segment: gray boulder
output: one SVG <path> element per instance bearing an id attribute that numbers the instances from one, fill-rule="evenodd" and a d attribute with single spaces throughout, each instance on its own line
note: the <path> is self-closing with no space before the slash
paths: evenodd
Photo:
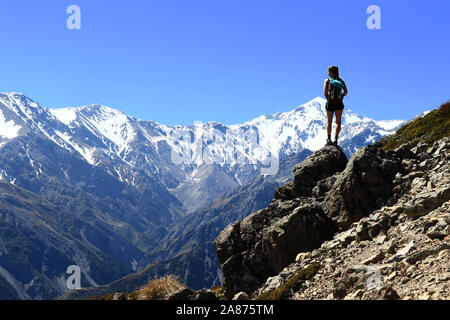
<path id="1" fill-rule="evenodd" d="M 393 181 L 396 174 L 402 170 L 400 158 L 393 152 L 385 152 L 382 150 L 371 146 L 367 146 L 359 150 L 353 155 L 348 164 L 324 199 L 323 207 L 326 214 L 336 225 L 341 230 L 346 230 L 353 223 L 370 214 L 375 210 L 380 208 L 392 195 L 394 186 Z"/>
<path id="2" fill-rule="evenodd" d="M 189 288 L 181 288 L 175 292 L 169 296 L 168 295 L 167 300 L 172 301 L 181 301 L 192 300 L 193 296 L 195 295 L 195 291 Z"/>
<path id="3" fill-rule="evenodd" d="M 278 188 L 275 192 L 275 199 L 290 200 L 300 196 L 311 196 L 313 193 L 313 189 L 320 180 L 328 178 L 334 174 L 342 171 L 345 169 L 348 159 L 340 147 L 331 145 L 332 146 L 326 146 L 313 154 L 303 161 L 294 167 L 294 180 L 282 187 Z"/>
<path id="4" fill-rule="evenodd" d="M 412 200 L 404 205 L 404 212 L 408 217 L 415 218 L 420 217 L 435 209 L 450 199 L 450 184 L 437 190 L 430 191 L 422 194 L 418 197 Z"/>
<path id="5" fill-rule="evenodd" d="M 250 297 L 244 292 L 240 292 L 236 294 L 233 298 L 233 300 L 241 301 L 244 300 L 250 300 Z"/>
<path id="6" fill-rule="evenodd" d="M 218 257 L 222 268 L 224 283 L 225 296 L 230 299 L 236 294 L 243 291 L 250 295 L 266 281 L 266 279 L 277 274 L 294 261 L 298 252 L 307 252 L 319 247 L 323 242 L 332 238 L 336 230 L 333 224 L 325 215 L 321 207 L 320 203 L 311 198 L 302 198 L 290 204 L 289 209 L 279 200 L 273 203 L 271 207 L 258 211 L 223 231 L 215 241 Z"/>
<path id="7" fill-rule="evenodd" d="M 211 290 L 207 289 L 203 289 L 196 292 L 192 299 L 193 300 L 209 301 L 213 301 L 218 300 L 217 297 Z"/>
<path id="8" fill-rule="evenodd" d="M 123 292 L 119 291 L 118 291 L 114 293 L 113 300 L 127 300 L 127 299 Z"/>
<path id="9" fill-rule="evenodd" d="M 225 296 L 231 300 L 238 292 L 244 292 L 250 296 L 258 288 L 269 278 L 277 274 L 294 261 L 299 252 L 306 252 L 319 247 L 325 241 L 331 239 L 337 230 L 332 222 L 325 214 L 318 198 L 326 193 L 336 179 L 333 175 L 344 169 L 348 159 L 339 147 L 331 146 L 326 146 L 296 166 L 294 170 L 295 175 L 294 180 L 276 191 L 274 201 L 265 209 L 253 213 L 243 220 L 225 229 L 215 241 L 218 258 L 222 268 Z"/>

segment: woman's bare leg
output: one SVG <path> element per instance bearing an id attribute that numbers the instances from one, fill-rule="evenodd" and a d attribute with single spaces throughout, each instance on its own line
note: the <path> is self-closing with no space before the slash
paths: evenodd
<path id="1" fill-rule="evenodd" d="M 335 136 L 338 137 L 340 133 L 341 129 L 341 122 L 343 110 L 337 110 L 336 112 L 335 110 L 336 118 L 336 132 Z"/>
<path id="2" fill-rule="evenodd" d="M 331 137 L 332 127 L 333 118 L 334 112 L 328 111 L 327 111 L 327 133 L 328 137 Z"/>

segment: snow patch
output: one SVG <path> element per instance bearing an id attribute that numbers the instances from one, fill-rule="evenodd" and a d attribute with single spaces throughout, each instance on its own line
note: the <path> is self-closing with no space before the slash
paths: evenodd
<path id="1" fill-rule="evenodd" d="M 76 110 L 73 108 L 62 108 L 60 109 L 48 109 L 50 113 L 60 121 L 66 125 L 70 125 L 77 117 Z"/>
<path id="2" fill-rule="evenodd" d="M 407 121 L 399 120 L 385 120 L 383 121 L 376 121 L 376 124 L 385 130 L 390 131 L 395 129 L 404 124 Z"/>
<path id="3" fill-rule="evenodd" d="M 128 118 L 125 114 L 117 110 L 103 106 L 97 106 L 97 108 L 89 117 L 85 116 L 83 121 L 88 126 L 95 127 L 96 131 L 113 143 L 118 147 L 117 153 L 120 155 L 134 138 L 136 136 L 136 132 L 133 127 Z"/>
<path id="4" fill-rule="evenodd" d="M 90 147 L 81 146 L 73 142 L 72 143 L 72 139 L 67 133 L 63 133 L 57 130 L 54 130 L 58 137 L 59 137 L 65 142 L 78 152 L 88 163 L 94 166 L 96 165 L 96 161 L 94 157 L 94 154 L 96 150 L 94 147 L 88 148 Z"/>
<path id="5" fill-rule="evenodd" d="M 0 112 L 0 136 L 4 138 L 11 139 L 16 137 L 19 135 L 19 131 L 23 128 L 22 127 L 18 125 L 12 120 L 7 120 L 5 116 L 2 111 L 1 109 Z"/>

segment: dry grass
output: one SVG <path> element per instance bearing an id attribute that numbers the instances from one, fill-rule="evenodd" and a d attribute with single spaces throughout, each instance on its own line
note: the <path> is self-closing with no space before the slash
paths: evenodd
<path id="1" fill-rule="evenodd" d="M 157 279 L 150 281 L 147 285 L 136 291 L 128 295 L 128 299 L 139 300 L 164 300 L 167 296 L 184 287 L 178 280 L 174 275 L 170 275 L 163 278 Z"/>

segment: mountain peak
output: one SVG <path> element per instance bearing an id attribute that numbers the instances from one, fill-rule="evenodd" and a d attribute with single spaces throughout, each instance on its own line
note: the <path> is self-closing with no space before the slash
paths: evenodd
<path id="1" fill-rule="evenodd" d="M 311 104 L 316 104 L 325 105 L 326 101 L 326 99 L 322 97 L 315 97 L 315 98 L 306 103 L 306 105 Z"/>
<path id="2" fill-rule="evenodd" d="M 102 105 L 104 104 L 94 103 L 96 104 L 92 104 L 85 106 L 79 107 L 80 110 L 88 110 L 98 112 L 113 114 L 118 114 L 125 115 L 125 113 L 117 109 L 108 106 Z"/>
<path id="3" fill-rule="evenodd" d="M 22 110 L 24 106 L 26 108 L 42 109 L 41 106 L 32 99 L 25 95 L 25 94 L 17 92 L 7 92 L 5 93 L 0 93 L 0 100 L 3 100 L 4 102 L 9 101 L 8 106 L 11 110 L 13 104 L 19 105 Z"/>
<path id="4" fill-rule="evenodd" d="M 299 106 L 293 110 L 291 111 L 297 111 L 307 109 L 307 110 L 313 108 L 318 109 L 325 108 L 326 101 L 325 99 L 320 97 L 317 97 L 311 100 L 306 103 Z"/>
<path id="5" fill-rule="evenodd" d="M 24 93 L 16 92 L 4 92 L 0 93 L 0 95 L 11 97 L 23 97 L 29 99 Z"/>

